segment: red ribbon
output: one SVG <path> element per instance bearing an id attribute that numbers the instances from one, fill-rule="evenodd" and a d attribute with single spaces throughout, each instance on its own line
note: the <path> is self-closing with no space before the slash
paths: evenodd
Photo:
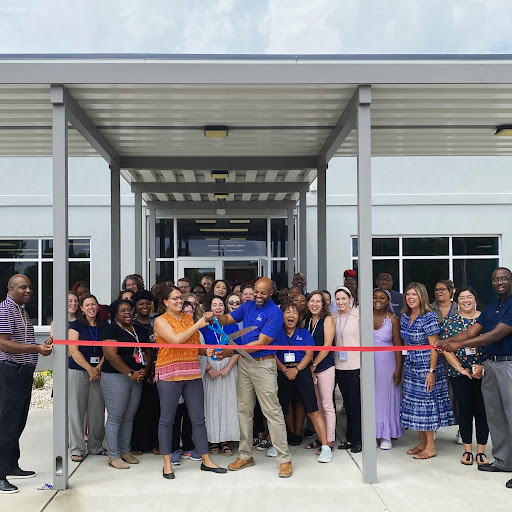
<path id="1" fill-rule="evenodd" d="M 311 346 L 267 345 L 239 345 L 240 348 L 244 348 L 252 350 L 268 350 L 291 351 L 323 351 L 334 352 L 343 351 L 347 352 L 351 351 L 356 352 L 385 352 L 408 351 L 431 350 L 436 348 L 431 345 L 387 346 L 383 347 L 363 346 L 356 347 L 334 346 Z M 80 340 L 53 340 L 54 345 L 94 346 L 134 347 L 188 349 L 193 348 L 236 349 L 236 345 L 214 345 L 210 344 L 198 345 L 193 345 L 185 343 L 178 344 L 162 343 L 146 343 L 128 342 L 108 341 L 104 340 L 100 342 Z"/>

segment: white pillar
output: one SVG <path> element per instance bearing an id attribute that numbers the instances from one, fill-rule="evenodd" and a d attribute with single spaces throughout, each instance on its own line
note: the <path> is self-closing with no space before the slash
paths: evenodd
<path id="1" fill-rule="evenodd" d="M 111 261 L 111 301 L 115 300 L 119 293 L 121 285 L 121 245 L 120 210 L 121 206 L 120 201 L 120 169 L 118 166 L 110 165 L 111 175 Z"/>
<path id="2" fill-rule="evenodd" d="M 67 294 L 69 289 L 68 258 L 69 251 L 68 244 L 68 148 L 67 137 L 68 125 L 63 86 L 57 85 L 51 87 L 51 99 L 53 106 L 53 261 L 53 307 L 54 339 L 68 339 L 68 327 Z M 53 485 L 55 490 L 62 490 L 68 487 L 68 382 L 67 378 L 68 368 L 67 346 L 60 345 L 53 348 L 53 377 L 54 381 L 53 416 Z"/>
<path id="3" fill-rule="evenodd" d="M 362 346 L 373 346 L 373 302 L 372 298 L 373 282 L 372 255 L 372 213 L 371 180 L 371 89 L 369 85 L 359 86 L 359 100 L 357 112 L 357 203 L 358 225 L 358 287 L 360 310 L 360 333 Z M 375 444 L 376 440 L 375 403 L 374 352 L 363 352 L 361 358 L 362 437 L 363 445 L 362 462 L 364 482 L 372 484 L 377 482 L 377 464 Z"/>
<path id="4" fill-rule="evenodd" d="M 306 192 L 301 192 L 299 202 L 299 262 L 298 269 L 304 276 L 307 282 L 307 215 Z"/>
<path id="5" fill-rule="evenodd" d="M 156 283 L 156 212 L 155 208 L 151 208 L 149 218 L 149 246 L 150 260 L 149 281 L 148 290 Z"/>
<path id="6" fill-rule="evenodd" d="M 288 208 L 288 215 L 287 219 L 288 229 L 287 239 L 288 241 L 287 245 L 288 251 L 288 283 L 291 283 L 291 281 L 295 272 L 295 238 L 294 219 L 294 215 L 293 208 Z"/>
<path id="7" fill-rule="evenodd" d="M 328 289 L 327 282 L 327 251 L 326 228 L 326 175 L 327 165 L 320 165 L 317 170 L 317 253 L 318 275 L 318 289 Z"/>
<path id="8" fill-rule="evenodd" d="M 135 192 L 134 197 L 134 204 L 135 226 L 135 237 L 134 241 L 135 251 L 135 273 L 143 276 L 142 253 L 143 255 L 142 234 L 142 192 Z"/>

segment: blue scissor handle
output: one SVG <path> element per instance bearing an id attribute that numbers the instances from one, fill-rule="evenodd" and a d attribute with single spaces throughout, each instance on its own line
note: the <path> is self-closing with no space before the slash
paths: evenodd
<path id="1" fill-rule="evenodd" d="M 220 345 L 225 345 L 229 344 L 229 336 L 224 332 L 217 319 L 216 318 L 212 318 L 213 323 L 214 325 L 209 324 L 206 326 L 220 337 L 218 343 Z M 218 360 L 216 356 L 212 356 L 213 361 L 214 360 Z M 218 352 L 222 351 L 222 349 L 215 349 L 217 353 Z"/>

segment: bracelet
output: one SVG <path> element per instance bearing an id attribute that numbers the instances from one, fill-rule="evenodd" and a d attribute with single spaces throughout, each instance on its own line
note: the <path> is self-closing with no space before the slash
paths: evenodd
<path id="1" fill-rule="evenodd" d="M 209 372 L 212 368 L 211 366 L 209 369 L 208 367 L 206 371 Z"/>
<path id="2" fill-rule="evenodd" d="M 316 367 L 318 365 L 315 363 L 311 363 L 313 364 L 311 365 Z"/>
<path id="3" fill-rule="evenodd" d="M 301 371 L 298 366 L 299 365 L 295 366 L 295 369 L 297 370 L 297 374 L 298 373 Z"/>
<path id="4" fill-rule="evenodd" d="M 228 365 L 226 365 L 227 368 L 231 369 L 233 368 Z"/>

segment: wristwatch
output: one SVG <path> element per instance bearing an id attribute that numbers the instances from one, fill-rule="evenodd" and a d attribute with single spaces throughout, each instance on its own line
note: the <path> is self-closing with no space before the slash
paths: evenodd
<path id="1" fill-rule="evenodd" d="M 127 375 L 130 379 L 131 377 L 134 373 L 133 369 L 132 371 L 131 369 L 130 371 Z"/>
<path id="2" fill-rule="evenodd" d="M 436 373 L 436 369 L 431 369 L 433 368 L 429 369 L 429 373 L 434 373 L 435 374 Z"/>

